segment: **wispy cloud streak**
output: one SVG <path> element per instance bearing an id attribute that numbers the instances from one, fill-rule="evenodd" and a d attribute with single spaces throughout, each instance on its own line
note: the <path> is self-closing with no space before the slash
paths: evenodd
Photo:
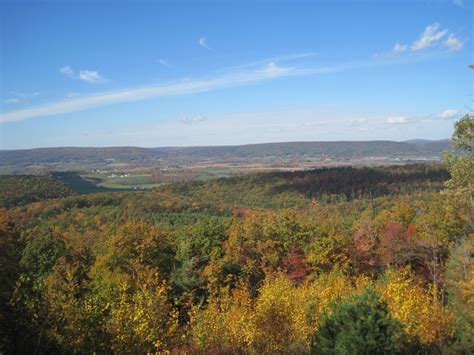
<path id="1" fill-rule="evenodd" d="M 222 69 L 229 70 L 241 70 L 254 68 L 258 68 L 273 62 L 274 63 L 280 63 L 291 62 L 306 58 L 309 58 L 317 56 L 317 53 L 313 52 L 308 52 L 304 53 L 299 53 L 281 56 L 277 56 L 264 59 L 252 62 L 239 65 L 231 66 Z"/>
<path id="2" fill-rule="evenodd" d="M 212 49 L 207 43 L 207 41 L 205 37 L 200 37 L 198 41 L 198 44 L 202 47 L 208 50 L 212 50 Z"/>
<path id="3" fill-rule="evenodd" d="M 184 95 L 209 91 L 248 84 L 283 76 L 290 75 L 295 75 L 298 73 L 282 68 L 279 71 L 275 66 L 271 66 L 271 70 L 252 71 L 228 74 L 208 79 L 183 81 L 169 84 L 135 88 L 125 90 L 105 92 L 86 97 L 66 100 L 34 107 L 3 113 L 0 117 L 0 122 L 4 122 L 19 121 L 36 117 L 56 115 L 80 111 L 94 107 L 124 102 L 136 101 L 159 97 Z"/>
<path id="4" fill-rule="evenodd" d="M 397 61 L 391 60 L 369 60 L 333 66 L 301 68 L 278 66 L 275 62 L 270 62 L 258 69 L 235 71 L 200 80 L 183 80 L 172 83 L 157 85 L 153 85 L 116 91 L 108 91 L 89 96 L 77 97 L 33 107 L 4 112 L 0 116 L 0 123 L 19 121 L 40 117 L 50 116 L 81 111 L 96 107 L 127 102 L 139 101 L 154 98 L 187 95 L 252 84 L 277 78 L 328 74 L 361 68 L 398 63 L 404 63 L 401 59 Z"/>
<path id="5" fill-rule="evenodd" d="M 455 52 L 461 50 L 464 46 L 464 41 L 457 37 L 447 29 L 441 30 L 439 23 L 433 23 L 425 28 L 425 30 L 420 34 L 418 39 L 413 42 L 410 46 L 397 42 L 392 49 L 392 53 L 396 55 L 409 51 L 416 52 L 429 49 L 429 48 L 438 46 L 440 43 L 451 52 Z"/>

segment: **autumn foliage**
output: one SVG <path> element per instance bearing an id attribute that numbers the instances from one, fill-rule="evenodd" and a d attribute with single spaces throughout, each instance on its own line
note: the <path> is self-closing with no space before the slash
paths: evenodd
<path id="1" fill-rule="evenodd" d="M 64 195 L 29 203 L 25 193 L 16 207 L 0 210 L 0 353 L 209 353 L 213 354 L 344 353 L 474 353 L 474 246 L 472 190 L 472 151 L 466 148 L 463 155 L 452 154 L 446 161 L 451 177 L 440 192 L 439 178 L 433 184 L 425 179 L 426 174 L 438 174 L 436 168 L 420 166 L 330 170 L 252 176 L 205 183 L 171 185 L 158 191 Z M 459 147 L 472 147 L 472 138 L 467 137 L 470 125 L 463 122 L 455 136 Z"/>

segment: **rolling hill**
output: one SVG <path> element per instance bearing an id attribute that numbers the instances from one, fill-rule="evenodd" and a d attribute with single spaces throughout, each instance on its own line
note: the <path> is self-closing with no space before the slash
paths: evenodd
<path id="1" fill-rule="evenodd" d="M 406 142 L 386 141 L 353 141 L 269 143 L 232 146 L 174 147 L 150 148 L 128 147 L 107 147 L 103 148 L 83 147 L 72 147 L 44 148 L 21 150 L 0 150 L 0 171 L 19 172 L 26 168 L 45 167 L 52 170 L 71 170 L 80 168 L 115 167 L 163 166 L 179 164 L 189 164 L 206 161 L 217 162 L 272 161 L 283 160 L 287 161 L 311 159 L 321 160 L 328 159 L 339 161 L 358 159 L 380 158 L 412 160 L 436 160 L 440 158 L 442 152 L 450 147 L 450 142 L 446 140 L 434 141 L 415 140 Z"/>

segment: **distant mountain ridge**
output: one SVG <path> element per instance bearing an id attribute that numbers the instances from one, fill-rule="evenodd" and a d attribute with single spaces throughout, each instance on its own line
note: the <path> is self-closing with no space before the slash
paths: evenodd
<path id="1" fill-rule="evenodd" d="M 413 155 L 417 156 L 426 155 L 438 156 L 444 150 L 450 148 L 450 141 L 446 140 L 410 143 L 402 142 L 379 140 L 381 141 L 352 141 L 290 142 L 253 144 L 233 146 L 185 147 L 167 148 L 150 148 L 154 151 L 164 155 L 177 157 L 181 156 L 205 158 L 206 157 L 222 157 L 253 158 L 274 156 L 277 157 L 291 157 L 300 158 L 321 156 L 331 158 L 356 158 L 374 156 L 402 156 Z"/>
<path id="2" fill-rule="evenodd" d="M 423 140 L 414 140 L 402 142 L 382 141 L 355 141 L 301 142 L 265 143 L 233 146 L 164 147 L 154 148 L 126 147 L 106 147 L 102 148 L 82 147 L 41 148 L 21 150 L 0 150 L 0 167 L 11 167 L 17 169 L 24 167 L 39 165 L 52 165 L 77 164 L 81 165 L 112 164 L 124 163 L 134 166 L 160 164 L 178 164 L 205 161 L 236 161 L 260 159 L 265 160 L 331 159 L 342 160 L 381 157 L 411 159 L 439 158 L 442 152 L 450 147 L 450 140 L 427 141 Z"/>

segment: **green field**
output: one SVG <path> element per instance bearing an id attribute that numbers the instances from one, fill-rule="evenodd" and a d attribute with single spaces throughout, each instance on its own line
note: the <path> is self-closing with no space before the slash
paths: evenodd
<path id="1" fill-rule="evenodd" d="M 138 173 L 140 174 L 132 174 L 123 172 L 111 173 L 107 173 L 103 173 L 83 174 L 80 176 L 87 181 L 94 181 L 95 185 L 100 188 L 109 189 L 127 190 L 146 189 L 150 189 L 162 185 L 160 182 L 156 182 L 153 178 L 152 174 Z"/>
<path id="2" fill-rule="evenodd" d="M 141 190 L 146 189 L 150 189 L 163 185 L 162 183 L 142 184 L 132 184 L 134 185 L 126 184 L 121 184 L 110 182 L 103 182 L 105 183 L 100 183 L 98 186 L 108 189 L 113 189 L 130 190 L 139 189 Z"/>

